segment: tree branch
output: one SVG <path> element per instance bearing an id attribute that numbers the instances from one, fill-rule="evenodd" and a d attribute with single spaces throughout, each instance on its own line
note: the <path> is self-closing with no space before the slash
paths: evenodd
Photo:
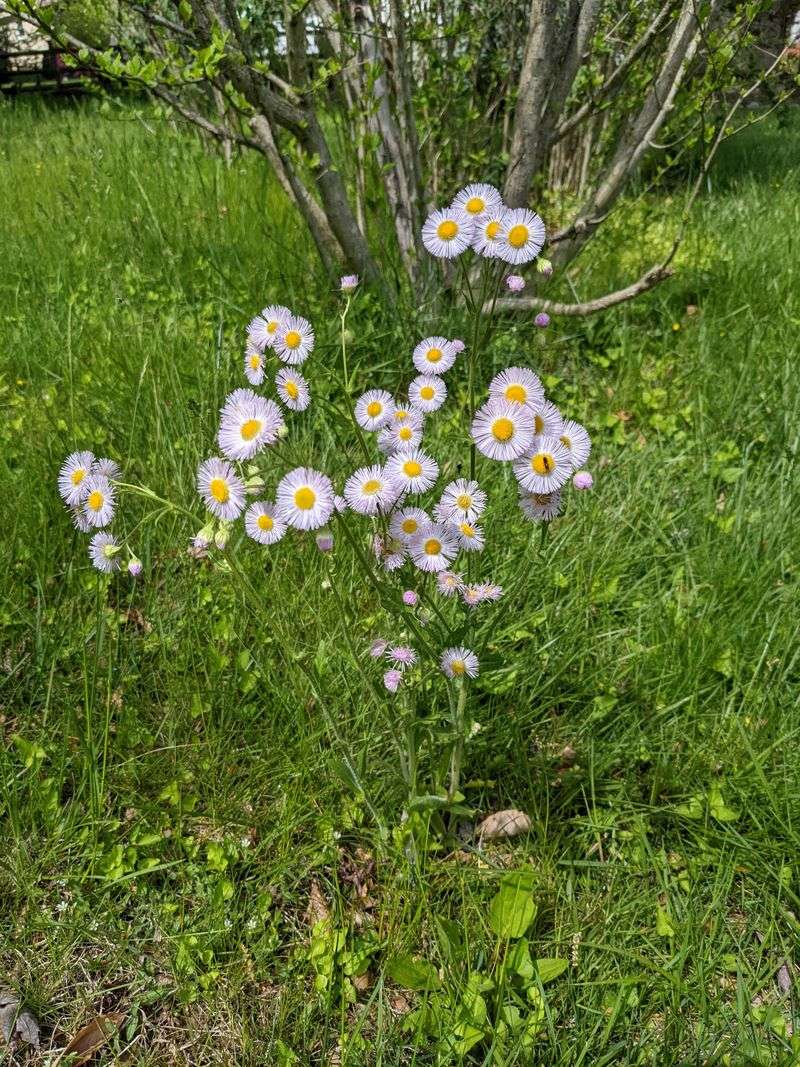
<path id="1" fill-rule="evenodd" d="M 542 311 L 561 316 L 582 317 L 597 313 L 632 299 L 655 287 L 674 273 L 671 267 L 660 264 L 651 268 L 635 282 L 624 288 L 590 301 L 577 303 L 562 303 L 534 296 L 526 297 L 502 298 L 495 303 L 495 311 Z M 483 307 L 484 314 L 491 313 L 491 302 L 487 302 Z"/>

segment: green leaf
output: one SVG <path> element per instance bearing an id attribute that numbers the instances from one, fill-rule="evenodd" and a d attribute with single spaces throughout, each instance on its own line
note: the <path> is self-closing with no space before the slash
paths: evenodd
<path id="1" fill-rule="evenodd" d="M 438 989 L 441 985 L 439 977 L 433 965 L 425 959 L 415 959 L 409 955 L 399 955 L 390 959 L 386 966 L 386 973 L 399 985 L 404 988 L 416 991 L 422 991 Z"/>
<path id="2" fill-rule="evenodd" d="M 739 819 L 739 813 L 726 804 L 723 797 L 719 786 L 715 785 L 710 788 L 708 796 L 709 810 L 712 817 L 718 821 L 723 822 L 733 822 Z"/>
<path id="3" fill-rule="evenodd" d="M 511 939 L 522 937 L 533 921 L 537 913 L 537 906 L 528 887 L 518 882 L 514 885 L 504 884 L 491 902 L 489 908 L 489 924 L 494 933 L 500 938 Z"/>
<path id="4" fill-rule="evenodd" d="M 535 965 L 540 982 L 545 984 L 558 978 L 568 967 L 568 960 L 561 958 L 540 958 L 535 961 Z"/>
<path id="5" fill-rule="evenodd" d="M 531 957 L 527 939 L 523 938 L 511 947 L 508 953 L 507 960 L 507 964 L 510 969 L 526 982 L 531 980 L 534 975 L 534 966 Z"/>
<path id="6" fill-rule="evenodd" d="M 676 929 L 674 923 L 666 910 L 660 906 L 657 906 L 656 915 L 656 932 L 659 936 L 666 937 L 671 937 L 676 935 Z"/>

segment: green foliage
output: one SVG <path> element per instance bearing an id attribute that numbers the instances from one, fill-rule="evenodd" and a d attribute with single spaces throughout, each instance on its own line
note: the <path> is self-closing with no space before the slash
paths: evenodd
<path id="1" fill-rule="evenodd" d="M 292 541 L 275 558 L 236 545 L 236 557 L 263 591 L 257 607 L 242 600 L 229 577 L 185 556 L 186 528 L 164 515 L 138 532 L 147 572 L 136 586 L 97 579 L 53 487 L 61 457 L 79 443 L 114 456 L 155 489 L 194 507 L 193 473 L 226 392 L 241 381 L 242 332 L 252 307 L 280 297 L 318 323 L 320 352 L 332 356 L 334 307 L 292 210 L 255 160 L 236 159 L 230 169 L 147 106 L 22 102 L 0 104 L 0 406 L 0 483 L 3 493 L 0 671 L 0 971 L 50 1028 L 74 1034 L 90 1012 L 121 1009 L 130 1062 L 190 1064 L 449 1064 L 793 1064 L 800 1053 L 780 966 L 795 984 L 798 900 L 797 432 L 800 404 L 793 359 L 799 316 L 795 242 L 800 164 L 793 116 L 754 129 L 722 155 L 675 280 L 638 302 L 587 322 L 555 321 L 543 339 L 522 316 L 481 370 L 481 380 L 517 360 L 538 364 L 556 398 L 592 426 L 597 487 L 519 558 L 497 563 L 513 609 L 495 628 L 466 752 L 461 815 L 429 808 L 398 821 L 405 791 L 391 753 L 394 722 L 349 664 L 345 639 L 365 640 L 384 609 L 358 591 L 363 629 L 348 628 L 326 585 L 330 562 Z M 396 362 L 430 321 L 423 307 L 389 320 L 366 293 L 354 319 L 354 385 L 396 383 Z M 626 206 L 578 285 L 615 285 L 633 268 L 640 218 L 669 219 L 676 205 L 653 197 Z M 530 813 L 531 834 L 479 847 L 471 823 L 509 805 Z M 323 370 L 297 447 L 309 455 L 326 443 L 326 405 L 339 399 Z M 331 917 L 319 927 L 305 920 L 312 878 L 324 887 Z M 426 831 L 434 817 L 452 821 L 463 841 L 445 850 Z M 427 694 L 417 711 L 421 730 L 442 713 Z M 348 574 L 348 555 L 337 546 L 332 563 Z M 554 296 L 569 297 L 566 281 L 554 278 Z"/>

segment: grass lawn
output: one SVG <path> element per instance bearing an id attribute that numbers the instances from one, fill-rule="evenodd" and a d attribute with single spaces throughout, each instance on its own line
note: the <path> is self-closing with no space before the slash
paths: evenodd
<path id="1" fill-rule="evenodd" d="M 479 816 L 512 806 L 531 815 L 531 834 L 480 848 L 463 825 L 463 847 L 407 854 L 391 702 L 376 697 L 353 666 L 348 642 L 364 648 L 385 617 L 342 544 L 327 558 L 308 539 L 288 538 L 273 550 L 242 544 L 231 553 L 254 594 L 246 599 L 226 568 L 190 559 L 185 545 L 203 520 L 193 483 L 197 461 L 213 453 L 217 408 L 241 378 L 244 325 L 268 301 L 284 302 L 314 320 L 319 342 L 308 368 L 316 402 L 291 425 L 297 453 L 343 471 L 358 465 L 358 452 L 340 455 L 326 415 L 336 398 L 337 298 L 318 271 L 309 239 L 257 159 L 237 159 L 231 168 L 149 110 L 0 101 L 0 498 L 4 502 L 0 582 L 0 983 L 12 987 L 41 1020 L 44 1045 L 62 1043 L 98 1011 L 125 1014 L 105 1062 L 244 1065 L 613 1064 L 799 1064 L 800 866 L 798 507 L 800 276 L 800 122 L 761 124 L 726 147 L 694 216 L 675 280 L 600 319 L 555 322 L 546 333 L 512 317 L 483 361 L 481 382 L 509 363 L 530 362 L 545 378 L 555 401 L 593 431 L 595 488 L 523 552 L 503 548 L 523 536 L 509 479 L 493 487 L 510 505 L 490 536 L 486 567 L 510 592 L 491 635 L 466 757 L 467 801 Z M 78 447 L 119 459 L 127 475 L 193 512 L 197 520 L 142 508 L 137 538 L 146 573 L 137 581 L 98 578 L 58 498 L 55 476 L 65 454 Z M 351 315 L 353 390 L 403 383 L 413 343 L 428 332 L 456 333 L 457 319 L 411 308 L 389 317 L 364 293 Z M 649 267 L 681 214 L 678 192 L 671 200 L 635 198 L 593 246 L 578 285 L 591 297 Z M 490 903 L 508 870 L 534 871 L 530 955 L 567 961 L 531 979 L 520 949 L 506 951 L 490 928 Z M 429 960 L 434 991 L 403 991 L 402 956 Z M 349 604 L 338 604 L 330 577 L 353 589 Z M 53 1062 L 22 1048 L 19 1062 Z M 472 1026 L 483 1035 L 465 1055 Z"/>

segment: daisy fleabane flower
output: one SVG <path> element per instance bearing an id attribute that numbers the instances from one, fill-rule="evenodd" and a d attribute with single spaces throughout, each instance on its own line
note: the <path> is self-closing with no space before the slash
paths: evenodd
<path id="1" fill-rule="evenodd" d="M 550 521 L 558 516 L 561 510 L 562 498 L 560 490 L 549 493 L 531 493 L 523 492 L 520 497 L 520 507 L 527 520 L 534 522 L 545 522 Z"/>
<path id="2" fill-rule="evenodd" d="M 120 480 L 122 475 L 121 468 L 117 462 L 109 458 L 102 457 L 95 460 L 92 465 L 91 472 L 92 475 L 101 475 L 111 480 Z"/>
<path id="3" fill-rule="evenodd" d="M 486 213 L 503 209 L 503 204 L 500 192 L 492 185 L 485 183 L 471 183 L 459 192 L 452 202 L 451 207 L 463 210 L 474 219 L 478 219 Z"/>
<path id="4" fill-rule="evenodd" d="M 88 550 L 91 561 L 95 568 L 104 573 L 111 573 L 121 569 L 121 563 L 120 559 L 121 547 L 113 536 L 104 532 L 98 532 L 91 539 Z"/>
<path id="5" fill-rule="evenodd" d="M 424 339 L 417 344 L 411 356 L 415 367 L 419 372 L 435 375 L 441 375 L 452 367 L 456 359 L 456 353 L 450 341 L 440 336 L 433 336 Z"/>
<path id="6" fill-rule="evenodd" d="M 528 208 L 507 209 L 503 219 L 503 236 L 496 253 L 503 261 L 516 265 L 528 262 L 536 257 L 544 246 L 546 235 L 545 226 L 541 218 Z"/>
<path id="7" fill-rule="evenodd" d="M 458 542 L 453 532 L 442 524 L 434 523 L 411 539 L 409 550 L 414 564 L 421 570 L 427 572 L 437 572 L 447 569 L 448 565 L 456 556 L 458 552 Z"/>
<path id="8" fill-rule="evenodd" d="M 464 551 L 482 551 L 485 545 L 485 540 L 482 529 L 478 525 L 461 520 L 454 522 L 451 521 L 450 525 L 455 532 L 460 546 Z"/>
<path id="9" fill-rule="evenodd" d="M 407 451 L 416 447 L 422 442 L 422 415 L 415 413 L 414 417 L 402 422 L 391 421 L 379 431 L 377 443 L 380 450 L 389 455 L 398 451 Z"/>
<path id="10" fill-rule="evenodd" d="M 386 650 L 386 655 L 393 665 L 402 668 L 413 666 L 417 660 L 417 655 L 414 649 L 408 646 L 398 645 L 392 645 Z"/>
<path id="11" fill-rule="evenodd" d="M 559 489 L 570 477 L 574 468 L 568 451 L 557 437 L 544 435 L 535 437 L 531 449 L 513 463 L 513 471 L 522 489 L 535 493 L 548 493 Z"/>
<path id="12" fill-rule="evenodd" d="M 451 519 L 473 522 L 483 513 L 487 499 L 486 493 L 481 489 L 476 481 L 464 479 L 457 479 L 446 486 L 434 512 L 438 521 L 447 521 Z"/>
<path id="13" fill-rule="evenodd" d="M 254 540 L 263 545 L 270 545 L 280 540 L 286 532 L 287 526 L 285 522 L 277 516 L 275 505 L 265 501 L 256 501 L 247 508 L 244 521 L 246 533 Z"/>
<path id="14" fill-rule="evenodd" d="M 279 395 L 284 404 L 292 411 L 302 412 L 307 409 L 310 403 L 310 392 L 307 380 L 297 371 L 289 367 L 282 367 L 275 376 L 275 384 Z"/>
<path id="15" fill-rule="evenodd" d="M 389 419 L 394 409 L 394 402 L 391 394 L 384 390 L 372 389 L 361 395 L 356 402 L 355 409 L 355 417 L 359 426 L 368 431 L 374 431 L 380 429 Z"/>
<path id="16" fill-rule="evenodd" d="M 587 461 L 591 452 L 591 439 L 585 428 L 574 420 L 564 420 L 559 439 L 570 454 L 574 470 L 581 468 Z"/>
<path id="17" fill-rule="evenodd" d="M 502 245 L 505 235 L 503 225 L 506 212 L 504 208 L 489 211 L 476 222 L 472 245 L 475 252 L 487 258 L 494 258 L 498 256 L 498 251 Z"/>
<path id="18" fill-rule="evenodd" d="M 73 506 L 79 504 L 85 495 L 85 483 L 91 472 L 95 457 L 91 451 L 78 451 L 69 455 L 61 467 L 58 478 L 58 486 L 60 495 L 68 506 Z"/>
<path id="19" fill-rule="evenodd" d="M 541 435 L 560 436 L 564 421 L 559 409 L 550 401 L 544 400 L 542 403 L 534 406 L 534 434 Z"/>
<path id="20" fill-rule="evenodd" d="M 521 455 L 531 446 L 534 435 L 530 417 L 518 406 L 502 400 L 491 400 L 476 411 L 471 430 L 472 438 L 480 452 L 489 458 L 502 461 L 515 459 Z"/>
<path id="21" fill-rule="evenodd" d="M 442 595 L 446 597 L 451 597 L 460 592 L 464 585 L 463 579 L 457 573 L 447 570 L 443 570 L 438 573 L 436 578 L 438 591 Z"/>
<path id="22" fill-rule="evenodd" d="M 244 359 L 244 372 L 247 379 L 252 385 L 258 386 L 262 384 L 265 376 L 265 359 L 262 352 L 252 341 L 248 341 L 245 352 Z"/>
<path id="23" fill-rule="evenodd" d="M 306 319 L 292 314 L 284 320 L 279 327 L 274 345 L 275 351 L 279 358 L 284 362 L 291 365 L 297 365 L 303 363 L 313 350 L 315 342 L 315 334 L 312 326 Z"/>
<path id="24" fill-rule="evenodd" d="M 219 519 L 228 520 L 236 519 L 244 509 L 246 491 L 244 483 L 228 461 L 216 456 L 203 461 L 198 469 L 197 482 L 198 490 L 208 510 Z"/>
<path id="25" fill-rule="evenodd" d="M 428 413 L 438 410 L 447 399 L 447 388 L 442 378 L 435 375 L 419 374 L 411 383 L 408 390 L 409 400 L 412 405 L 419 410 Z"/>
<path id="26" fill-rule="evenodd" d="M 372 658 L 380 658 L 384 655 L 389 643 L 385 639 L 377 638 L 370 643 L 369 654 Z"/>
<path id="27" fill-rule="evenodd" d="M 251 458 L 267 445 L 275 442 L 284 423 L 280 410 L 274 401 L 266 399 L 248 389 L 236 389 L 228 396 L 222 409 L 218 440 L 221 451 L 230 459 L 242 461 Z"/>
<path id="28" fill-rule="evenodd" d="M 455 258 L 470 246 L 474 231 L 474 219 L 462 208 L 451 208 L 443 210 L 436 210 L 429 215 L 422 228 L 422 243 L 429 253 L 438 258 Z"/>
<path id="29" fill-rule="evenodd" d="M 422 493 L 434 485 L 439 473 L 438 463 L 419 448 L 414 449 L 399 451 L 391 455 L 386 464 L 387 475 L 406 491 L 413 493 Z"/>
<path id="30" fill-rule="evenodd" d="M 407 507 L 393 513 L 389 526 L 391 536 L 406 544 L 418 533 L 431 525 L 431 518 L 424 510 L 418 507 Z"/>
<path id="31" fill-rule="evenodd" d="M 398 494 L 398 488 L 396 482 L 380 464 L 360 468 L 347 479 L 343 492 L 344 497 L 351 509 L 359 514 L 374 515 L 391 507 Z"/>
<path id="32" fill-rule="evenodd" d="M 492 399 L 504 400 L 509 403 L 531 408 L 535 408 L 542 405 L 545 401 L 545 392 L 540 379 L 531 369 L 522 367 L 510 367 L 497 374 L 489 384 L 489 394 Z"/>
<path id="33" fill-rule="evenodd" d="M 300 467 L 294 469 L 282 478 L 277 487 L 276 496 L 277 515 L 290 526 L 303 530 L 313 530 L 326 525 L 334 509 L 334 492 L 330 479 L 324 474 L 307 467 Z"/>
<path id="34" fill-rule="evenodd" d="M 440 661 L 442 671 L 450 680 L 465 677 L 474 678 L 479 674 L 479 661 L 475 652 L 462 646 L 447 648 L 442 654 Z"/>
<path id="35" fill-rule="evenodd" d="M 267 347 L 273 347 L 281 325 L 292 313 L 287 307 L 279 305 L 269 305 L 249 323 L 247 330 L 248 336 L 253 345 L 257 347 L 262 351 Z"/>
<path id="36" fill-rule="evenodd" d="M 82 501 L 84 518 L 94 527 L 103 527 L 109 524 L 113 518 L 116 506 L 116 493 L 113 485 L 107 477 L 101 474 L 91 474 L 85 480 L 85 494 Z"/>
<path id="37" fill-rule="evenodd" d="M 402 682 L 402 672 L 396 668 L 391 668 L 384 673 L 383 680 L 385 688 L 391 693 L 396 693 Z"/>
<path id="38" fill-rule="evenodd" d="M 74 505 L 69 508 L 70 513 L 75 529 L 82 533 L 88 533 L 94 528 L 92 524 L 87 518 L 80 505 Z"/>
<path id="39" fill-rule="evenodd" d="M 359 277 L 356 273 L 349 275 L 345 275 L 340 277 L 340 289 L 344 294 L 349 294 L 355 291 L 359 283 Z"/>

